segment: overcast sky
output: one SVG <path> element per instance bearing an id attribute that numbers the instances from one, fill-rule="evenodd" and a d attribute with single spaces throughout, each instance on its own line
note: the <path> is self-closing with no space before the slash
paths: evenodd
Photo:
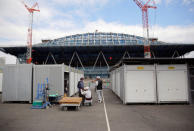
<path id="1" fill-rule="evenodd" d="M 137 5 L 135 4 L 133 0 L 23 0 L 27 5 L 31 5 L 38 1 L 40 12 L 34 12 L 33 39 L 33 44 L 41 42 L 41 39 L 53 39 L 62 37 L 73 34 L 81 33 L 94 32 L 96 29 L 100 32 L 108 32 L 125 33 L 134 35 L 143 36 L 142 25 L 142 15 L 141 11 Z M 194 0 L 155 0 L 156 5 L 158 9 L 149 9 L 150 35 L 153 37 L 157 37 L 161 41 L 167 42 L 188 43 L 194 43 Z M 21 1 L 22 0 L 0 0 L 0 46 L 19 45 L 26 45 L 27 31 L 29 23 L 29 16 L 27 11 Z M 9 57 L 3 53 L 0 53 L 0 56 L 6 57 L 7 59 L 6 63 L 15 63 L 15 57 Z M 193 57 L 193 54 L 188 56 Z"/>

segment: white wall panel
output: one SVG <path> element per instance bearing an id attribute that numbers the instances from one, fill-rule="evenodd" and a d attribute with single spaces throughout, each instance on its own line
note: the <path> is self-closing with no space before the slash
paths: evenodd
<path id="1" fill-rule="evenodd" d="M 2 85 L 3 77 L 3 73 L 0 73 L 0 92 L 2 92 Z"/>
<path id="2" fill-rule="evenodd" d="M 126 72 L 125 85 L 125 103 L 129 103 L 132 102 L 137 103 L 156 102 L 156 94 L 155 77 L 154 71 L 128 71 Z"/>
<path id="3" fill-rule="evenodd" d="M 74 72 L 70 72 L 70 96 L 74 95 L 75 90 L 74 92 L 74 85 L 75 87 L 74 82 L 75 84 L 74 79 L 75 81 L 74 76 Z"/>
<path id="4" fill-rule="evenodd" d="M 186 65 L 158 65 L 157 68 L 157 79 L 158 97 L 158 102 L 170 102 L 168 103 L 177 102 L 187 102 L 188 100 L 188 82 L 187 69 Z"/>

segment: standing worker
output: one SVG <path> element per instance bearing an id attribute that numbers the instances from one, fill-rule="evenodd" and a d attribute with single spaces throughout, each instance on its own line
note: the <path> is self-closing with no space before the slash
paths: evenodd
<path id="1" fill-rule="evenodd" d="M 81 93 L 83 89 L 84 91 L 84 81 L 83 83 L 84 78 L 82 77 L 81 76 L 79 83 L 78 81 L 77 87 L 79 91 L 79 97 L 82 97 L 82 106 L 84 103 L 85 97 L 86 96 L 82 95 L 82 93 Z"/>
<path id="2" fill-rule="evenodd" d="M 98 102 L 101 103 L 102 103 L 102 83 L 103 85 L 101 78 L 100 80 L 100 76 L 97 76 L 96 79 L 96 89 L 98 97 Z"/>

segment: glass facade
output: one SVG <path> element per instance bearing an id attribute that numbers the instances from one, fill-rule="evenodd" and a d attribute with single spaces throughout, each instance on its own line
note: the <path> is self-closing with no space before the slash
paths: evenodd
<path id="1" fill-rule="evenodd" d="M 52 40 L 47 42 L 43 44 L 42 43 L 34 45 L 35 46 L 72 46 L 77 46 L 75 45 L 82 46 L 90 46 L 97 45 L 95 46 L 102 45 L 133 45 L 137 44 L 142 45 L 146 42 L 146 39 L 142 37 L 138 36 L 131 35 L 127 34 L 119 33 L 110 33 L 97 32 L 93 33 L 90 33 L 78 34 L 64 37 L 57 39 Z M 161 42 L 155 41 L 155 42 L 150 41 L 150 44 L 159 44 L 163 42 Z"/>

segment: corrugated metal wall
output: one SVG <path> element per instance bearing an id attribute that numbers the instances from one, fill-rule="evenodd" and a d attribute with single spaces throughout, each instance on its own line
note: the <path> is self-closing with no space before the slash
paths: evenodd
<path id="1" fill-rule="evenodd" d="M 26 64 L 21 64 L 19 65 L 6 65 L 3 70 L 4 75 L 3 80 L 3 90 L 2 88 L 3 93 L 2 97 L 2 101 L 27 101 L 31 102 L 32 94 L 32 65 Z"/>
<path id="2" fill-rule="evenodd" d="M 35 100 L 40 92 L 41 84 L 47 85 L 47 79 L 48 77 L 49 90 L 49 94 L 57 94 L 61 96 L 65 95 L 64 94 L 64 78 L 65 72 L 69 74 L 69 80 L 68 78 L 69 88 L 69 93 L 67 93 L 71 96 L 78 92 L 77 86 L 78 80 L 79 82 L 80 77 L 83 77 L 83 71 L 78 70 L 65 65 L 35 65 L 24 64 L 20 64 L 16 65 L 6 65 L 4 68 L 3 89 L 2 101 L 27 101 L 32 102 L 32 100 Z M 39 84 L 39 89 L 38 87 Z"/>
<path id="3" fill-rule="evenodd" d="M 37 96 L 38 83 L 39 84 L 44 83 L 46 84 L 47 83 L 46 80 L 48 78 L 49 89 L 49 94 L 53 94 L 64 95 L 64 66 L 62 65 L 34 65 L 34 70 L 33 75 L 34 73 L 33 79 L 34 77 L 33 84 L 33 99 L 34 101 Z"/>

